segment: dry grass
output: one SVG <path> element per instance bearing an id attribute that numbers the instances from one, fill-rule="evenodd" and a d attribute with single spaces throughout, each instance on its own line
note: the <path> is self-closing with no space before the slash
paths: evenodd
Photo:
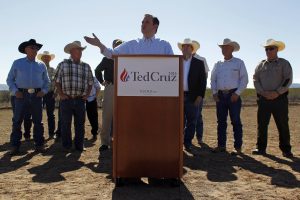
<path id="1" fill-rule="evenodd" d="M 82 154 L 75 153 L 67 154 L 61 152 L 61 144 L 52 142 L 54 140 L 47 141 L 48 149 L 45 154 L 34 154 L 33 149 L 33 143 L 22 143 L 22 149 L 25 153 L 19 156 L 11 157 L 7 155 L 9 136 L 11 129 L 11 111 L 7 109 L 0 110 L 0 131 L 1 135 L 0 142 L 0 199 L 123 199 L 226 199 L 300 199 L 300 137 L 299 133 L 300 127 L 299 118 L 300 106 L 290 106 L 290 118 L 291 140 L 294 154 L 298 157 L 292 160 L 283 158 L 278 147 L 278 134 L 272 119 L 269 130 L 269 145 L 267 150 L 269 155 L 265 157 L 251 155 L 251 150 L 255 147 L 256 137 L 256 107 L 245 107 L 242 112 L 242 119 L 244 126 L 244 155 L 235 157 L 228 153 L 214 154 L 209 151 L 210 147 L 214 147 L 216 143 L 216 120 L 214 107 L 204 108 L 203 112 L 205 127 L 204 140 L 208 146 L 201 149 L 197 144 L 193 154 L 184 152 L 184 171 L 183 182 L 180 187 L 173 188 L 166 185 L 154 186 L 145 184 L 128 184 L 120 188 L 115 188 L 111 178 L 111 151 L 105 152 L 99 156 L 98 150 L 99 146 L 99 140 L 94 143 L 89 139 L 85 143 L 87 151 Z M 229 153 L 232 149 L 232 128 L 228 125 L 228 142 L 227 146 Z M 90 126 L 86 123 L 86 137 L 91 139 Z"/>

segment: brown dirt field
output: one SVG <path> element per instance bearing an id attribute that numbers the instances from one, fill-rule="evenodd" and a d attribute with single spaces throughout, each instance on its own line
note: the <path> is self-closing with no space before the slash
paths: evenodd
<path id="1" fill-rule="evenodd" d="M 245 154 L 240 156 L 232 156 L 228 153 L 215 154 L 210 152 L 210 148 L 216 146 L 216 120 L 214 107 L 205 107 L 203 111 L 205 128 L 204 141 L 208 146 L 202 149 L 194 142 L 196 147 L 193 154 L 184 152 L 184 175 L 180 187 L 171 187 L 167 185 L 150 185 L 143 179 L 144 183 L 129 183 L 122 187 L 115 188 L 111 175 L 112 163 L 111 151 L 105 152 L 99 156 L 98 150 L 99 146 L 99 139 L 94 144 L 91 140 L 90 127 L 86 122 L 86 143 L 87 151 L 81 154 L 77 153 L 66 154 L 61 152 L 61 144 L 51 140 L 47 142 L 48 150 L 42 154 L 35 154 L 33 150 L 33 142 L 28 143 L 22 142 L 21 148 L 24 153 L 20 156 L 10 157 L 7 152 L 9 148 L 9 137 L 11 129 L 11 120 L 12 114 L 9 109 L 0 109 L 0 199 L 111 199 L 116 200 L 143 199 L 170 199 L 174 200 L 183 199 L 291 199 L 300 199 L 300 120 L 299 116 L 300 106 L 290 106 L 290 115 L 291 142 L 296 158 L 292 160 L 283 158 L 278 147 L 278 134 L 273 119 L 270 124 L 269 135 L 268 156 L 251 156 L 251 150 L 255 147 L 256 139 L 256 106 L 242 108 L 242 121 L 244 125 L 244 143 L 243 150 Z M 231 124 L 228 128 L 228 139 L 227 148 L 229 153 L 233 148 Z M 45 131 L 46 139 L 49 134 Z M 46 118 L 44 113 L 44 123 Z M 47 124 L 44 129 L 47 130 Z M 101 109 L 99 113 L 101 117 Z"/>

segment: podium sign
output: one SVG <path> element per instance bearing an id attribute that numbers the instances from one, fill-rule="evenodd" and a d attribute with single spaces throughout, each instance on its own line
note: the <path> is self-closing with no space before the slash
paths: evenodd
<path id="1" fill-rule="evenodd" d="M 154 57 L 136 57 L 133 59 L 130 57 L 119 57 L 118 62 L 118 88 L 117 95 L 120 96 L 170 96 L 179 97 L 179 76 L 178 57 L 166 57 L 158 59 Z"/>
<path id="2" fill-rule="evenodd" d="M 183 167 L 183 102 L 182 79 L 182 58 L 178 56 L 142 55 L 120 55 L 115 58 L 115 83 L 113 131 L 113 177 L 116 179 L 120 178 L 141 177 L 164 178 L 181 178 Z"/>

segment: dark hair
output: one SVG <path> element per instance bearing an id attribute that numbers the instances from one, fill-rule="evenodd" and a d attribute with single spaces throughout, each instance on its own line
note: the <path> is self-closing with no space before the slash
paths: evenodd
<path id="1" fill-rule="evenodd" d="M 157 27 L 159 26 L 159 22 L 158 18 L 150 14 L 145 14 L 144 18 L 145 17 L 149 17 L 152 18 L 153 25 L 157 25 Z M 156 33 L 157 31 L 158 27 L 156 30 Z"/>

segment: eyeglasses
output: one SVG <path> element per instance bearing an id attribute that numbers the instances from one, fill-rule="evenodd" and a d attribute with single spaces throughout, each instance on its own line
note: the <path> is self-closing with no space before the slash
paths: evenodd
<path id="1" fill-rule="evenodd" d="M 275 50 L 277 48 L 273 47 L 269 47 L 265 48 L 265 50 L 266 52 Z"/>
<path id="2" fill-rule="evenodd" d="M 34 50 L 38 50 L 40 49 L 36 46 L 29 46 L 30 49 Z"/>

